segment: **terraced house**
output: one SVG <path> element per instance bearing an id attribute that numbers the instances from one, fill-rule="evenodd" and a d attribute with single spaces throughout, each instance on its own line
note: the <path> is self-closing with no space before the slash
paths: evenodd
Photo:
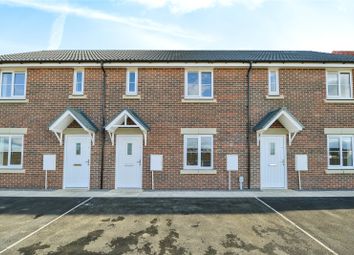
<path id="1" fill-rule="evenodd" d="M 63 188 L 114 189 L 119 188 L 197 190 L 256 189 L 276 188 L 285 189 L 354 189 L 353 145 L 354 137 L 354 111 L 353 82 L 354 56 L 304 51 L 155 51 L 93 50 L 59 50 L 0 55 L 0 188 Z"/>

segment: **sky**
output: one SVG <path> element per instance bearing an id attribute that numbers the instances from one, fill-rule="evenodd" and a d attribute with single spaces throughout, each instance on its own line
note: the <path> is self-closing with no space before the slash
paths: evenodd
<path id="1" fill-rule="evenodd" d="M 309 50 L 329 52 L 333 50 L 354 50 L 354 0 L 349 0 L 0 0 L 0 18 L 2 35 L 0 37 L 0 54 L 41 50 L 75 49 L 176 49 L 201 50 L 205 49 L 226 50 Z"/>

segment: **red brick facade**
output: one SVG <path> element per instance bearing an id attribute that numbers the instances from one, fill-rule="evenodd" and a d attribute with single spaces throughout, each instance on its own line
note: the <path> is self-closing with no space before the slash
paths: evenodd
<path id="1" fill-rule="evenodd" d="M 232 189 L 239 189 L 238 176 L 245 176 L 244 188 L 248 188 L 247 149 L 247 91 L 246 80 L 247 68 L 223 68 L 217 67 L 213 69 L 214 95 L 216 102 L 206 103 L 183 102 L 185 68 L 165 68 L 138 68 L 138 93 L 142 99 L 123 99 L 126 83 L 126 68 L 106 68 L 107 77 L 106 96 L 106 123 L 110 122 L 119 112 L 126 108 L 134 110 L 150 127 L 147 144 L 143 149 L 143 189 L 151 189 L 150 154 L 162 154 L 164 158 L 163 172 L 155 174 L 155 189 L 209 189 L 224 190 L 228 189 L 228 173 L 226 169 L 226 154 L 239 154 L 239 171 L 232 174 Z M 309 171 L 302 174 L 302 184 L 304 189 L 354 189 L 354 174 L 326 174 L 327 164 L 327 139 L 323 128 L 349 128 L 354 126 L 354 104 L 325 103 L 326 93 L 326 69 L 279 69 L 280 93 L 285 98 L 275 100 L 266 98 L 268 91 L 268 70 L 264 68 L 253 68 L 251 76 L 251 127 L 255 126 L 264 115 L 275 108 L 286 107 L 304 126 L 304 130 L 297 134 L 291 146 L 287 145 L 287 163 L 288 189 L 298 189 L 297 174 L 295 170 L 295 154 L 307 154 L 309 158 Z M 70 99 L 73 87 L 73 68 L 27 68 L 27 95 L 28 103 L 0 103 L 0 128 L 27 128 L 28 132 L 24 137 L 24 164 L 25 173 L 0 173 L 0 188 L 44 188 L 44 173 L 42 169 L 42 154 L 52 153 L 57 155 L 57 170 L 48 174 L 48 188 L 62 188 L 63 178 L 64 145 L 60 146 L 56 137 L 48 128 L 49 124 L 69 106 L 81 109 L 95 124 L 101 130 L 102 116 L 101 111 L 103 74 L 101 68 L 85 68 L 85 94 L 88 99 Z M 183 137 L 180 128 L 217 128 L 217 133 L 214 137 L 214 167 L 216 174 L 190 174 L 184 175 L 179 172 L 183 169 Z M 104 163 L 103 189 L 113 189 L 115 181 L 115 148 L 106 133 Z M 95 145 L 91 148 L 90 189 L 100 189 L 102 131 L 96 134 Z M 260 189 L 260 149 L 257 143 L 256 132 L 251 132 L 251 188 Z M 281 127 L 281 123 L 275 123 L 273 127 Z"/>

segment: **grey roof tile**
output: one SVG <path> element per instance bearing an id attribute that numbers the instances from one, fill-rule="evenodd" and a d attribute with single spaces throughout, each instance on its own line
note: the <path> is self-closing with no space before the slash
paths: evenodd
<path id="1" fill-rule="evenodd" d="M 240 51 L 234 50 L 46 50 L 44 51 L 39 51 L 0 55 L 0 63 L 24 63 L 33 62 L 37 63 L 64 62 L 145 62 L 247 62 L 251 61 L 256 62 L 276 62 L 327 63 L 354 63 L 354 55 L 343 55 L 311 51 L 250 51 L 244 50 Z"/>

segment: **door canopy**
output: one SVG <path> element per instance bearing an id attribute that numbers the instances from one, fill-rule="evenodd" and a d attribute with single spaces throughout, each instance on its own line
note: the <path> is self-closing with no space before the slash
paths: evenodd
<path id="1" fill-rule="evenodd" d="M 261 135 L 271 127 L 274 122 L 278 121 L 288 130 L 289 140 L 289 144 L 290 146 L 292 142 L 298 132 L 302 131 L 304 127 L 285 107 L 282 108 L 279 108 L 266 114 L 254 128 L 254 131 L 258 132 L 257 133 L 257 145 L 259 145 L 260 135 Z"/>
<path id="2" fill-rule="evenodd" d="M 144 143 L 146 146 L 147 142 L 147 133 L 150 129 L 148 125 L 133 111 L 129 109 L 125 109 L 120 113 L 107 125 L 105 129 L 109 133 L 112 144 L 113 145 L 114 145 L 115 137 L 115 133 L 118 128 L 139 128 L 143 134 L 144 136 Z"/>
<path id="3" fill-rule="evenodd" d="M 54 132 L 60 143 L 61 146 L 63 142 L 63 133 L 66 128 L 75 120 L 86 132 L 90 135 L 93 146 L 94 144 L 95 138 L 95 134 L 98 130 L 94 123 L 84 114 L 81 110 L 72 108 L 67 108 L 65 112 L 64 112 L 58 117 L 50 124 L 49 129 L 50 131 Z"/>

